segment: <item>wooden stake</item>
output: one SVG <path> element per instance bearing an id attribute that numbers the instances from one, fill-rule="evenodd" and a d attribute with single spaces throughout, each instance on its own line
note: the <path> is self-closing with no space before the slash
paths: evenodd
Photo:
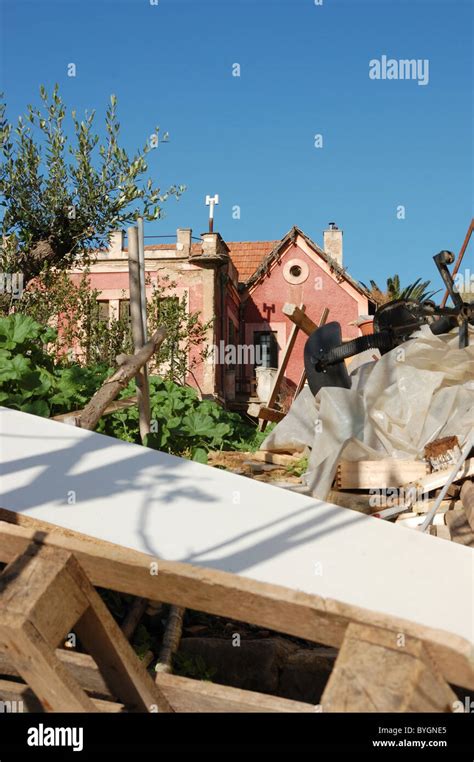
<path id="1" fill-rule="evenodd" d="M 171 606 L 169 613 L 168 620 L 158 661 L 155 668 L 157 673 L 172 673 L 172 662 L 173 656 L 178 650 L 182 632 L 185 607 Z"/>
<path id="2" fill-rule="evenodd" d="M 142 292 L 138 235 L 138 230 L 134 227 L 128 227 L 129 282 L 130 300 L 130 309 L 132 333 L 135 352 L 145 345 L 145 327 L 143 318 L 144 310 L 142 303 Z M 146 364 L 137 371 L 136 377 L 137 393 L 139 412 L 139 426 L 142 443 L 150 430 L 150 407 L 149 388 Z"/>

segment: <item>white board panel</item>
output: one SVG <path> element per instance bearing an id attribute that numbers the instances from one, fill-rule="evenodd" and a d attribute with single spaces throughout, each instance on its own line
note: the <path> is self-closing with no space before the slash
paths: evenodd
<path id="1" fill-rule="evenodd" d="M 329 598 L 450 632 L 473 641 L 473 553 L 471 548 L 447 542 L 352 511 L 227 472 L 24 413 L 0 408 L 1 507 L 163 558 L 221 570 Z"/>

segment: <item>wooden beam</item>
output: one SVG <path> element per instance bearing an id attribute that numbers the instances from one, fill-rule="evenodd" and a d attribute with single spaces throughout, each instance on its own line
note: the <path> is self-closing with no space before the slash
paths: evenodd
<path id="1" fill-rule="evenodd" d="M 0 517 L 24 526 L 0 521 L 0 562 L 8 562 L 25 550 L 29 543 L 36 540 L 49 547 L 66 549 L 75 555 L 91 582 L 97 586 L 239 620 L 326 645 L 340 647 L 347 627 L 351 623 L 371 624 L 398 633 L 402 632 L 428 643 L 447 681 L 474 690 L 474 665 L 472 659 L 472 645 L 464 638 L 406 620 L 280 586 L 253 580 L 218 570 L 211 570 L 178 562 L 156 559 L 152 556 L 56 527 L 48 523 L 0 509 Z M 151 574 L 152 564 L 156 565 L 157 574 Z"/>
<path id="2" fill-rule="evenodd" d="M 402 635 L 353 624 L 348 628 L 334 667 L 321 700 L 322 712 L 450 712 L 457 698 L 435 665 L 424 645 Z"/>
<path id="3" fill-rule="evenodd" d="M 306 381 L 306 371 L 304 368 L 295 391 L 293 399 L 297 399 L 296 398 L 302 390 Z M 329 313 L 329 308 L 325 307 L 323 311 L 319 322 L 318 327 L 322 326 L 326 323 Z"/>
<path id="4" fill-rule="evenodd" d="M 281 411 L 267 407 L 268 406 L 261 406 L 258 414 L 259 418 L 266 421 L 277 422 L 282 421 L 286 414 Z"/>
<path id="5" fill-rule="evenodd" d="M 295 701 L 256 692 L 163 673 L 156 675 L 156 683 L 171 705 L 174 712 L 208 712 L 219 713 L 242 712 L 314 713 L 314 705 L 303 702 Z M 117 702 L 104 681 L 93 659 L 88 655 L 59 649 L 55 652 L 59 659 L 70 671 L 86 692 L 102 695 L 102 699 L 90 696 L 97 710 L 113 712 L 124 711 L 125 707 Z M 26 685 L 8 680 L 0 680 L 0 700 L 23 700 L 27 711 L 43 711 L 40 702 L 32 703 L 33 694 Z M 18 678 L 18 674 L 8 656 L 0 652 L 0 674 Z"/>
<path id="6" fill-rule="evenodd" d="M 474 531 L 474 481 L 466 481 L 462 486 L 460 496 L 461 502 L 467 519 L 472 530 Z"/>
<path id="7" fill-rule="evenodd" d="M 299 328 L 297 325 L 293 325 L 276 375 L 271 388 L 270 394 L 265 406 L 268 409 L 273 410 L 278 396 L 280 387 L 292 352 L 299 332 Z M 264 430 L 269 419 L 261 415 L 261 407 L 259 414 L 259 418 L 261 418 L 260 426 L 260 430 Z M 299 308 L 303 314 L 304 313 L 305 307 L 303 303 Z"/>
<path id="8" fill-rule="evenodd" d="M 452 272 L 453 279 L 458 271 L 463 259 L 466 250 L 470 240 L 472 233 L 474 229 L 474 218 L 472 218 L 462 246 L 455 263 Z M 449 296 L 449 291 L 447 288 L 445 293 L 440 306 L 444 307 L 446 303 Z"/>
<path id="9" fill-rule="evenodd" d="M 365 489 L 398 487 L 426 476 L 428 472 L 427 464 L 423 461 L 392 459 L 368 460 L 355 461 L 341 460 L 338 465 L 335 480 L 335 486 L 339 489 Z"/>
<path id="10" fill-rule="evenodd" d="M 318 325 L 312 321 L 310 317 L 306 315 L 303 309 L 294 304 L 286 303 L 283 307 L 282 312 L 300 329 L 309 336 L 318 328 Z"/>
<path id="11" fill-rule="evenodd" d="M 73 625 L 83 645 L 94 658 L 107 683 L 115 695 L 134 711 L 171 711 L 170 706 L 141 663 L 102 600 L 90 582 L 74 555 L 69 551 L 31 542 L 22 554 L 14 559 L 0 576 L 0 645 L 11 653 L 14 665 L 48 711 L 94 711 L 89 698 L 56 655 L 55 649 Z"/>
<path id="12" fill-rule="evenodd" d="M 24 683 L 15 682 L 8 680 L 0 679 L 0 700 L 4 702 L 14 702 L 17 706 L 21 701 L 21 709 L 22 713 L 43 713 L 45 710 L 40 701 L 30 688 Z M 91 698 L 91 707 L 90 712 L 120 713 L 125 711 L 125 707 L 119 703 L 95 698 Z"/>

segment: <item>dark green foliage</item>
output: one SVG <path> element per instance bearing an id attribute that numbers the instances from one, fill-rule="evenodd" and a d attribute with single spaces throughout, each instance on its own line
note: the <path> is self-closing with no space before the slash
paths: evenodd
<path id="1" fill-rule="evenodd" d="M 113 371 L 104 363 L 84 367 L 76 364 L 55 363 L 47 350 L 49 343 L 55 344 L 56 332 L 52 329 L 43 327 L 28 316 L 15 314 L 0 319 L 0 404 L 45 417 L 82 408 Z M 201 401 L 194 389 L 157 376 L 150 376 L 150 387 L 152 431 L 147 440 L 147 446 L 170 453 L 190 458 L 206 464 L 208 451 L 218 449 L 256 449 L 265 435 L 258 431 L 254 425 L 246 422 L 239 414 L 227 411 L 213 401 Z M 104 417 L 99 421 L 97 431 L 131 442 L 139 443 L 138 411 L 135 406 Z M 134 380 L 122 393 L 122 399 L 135 393 Z"/>

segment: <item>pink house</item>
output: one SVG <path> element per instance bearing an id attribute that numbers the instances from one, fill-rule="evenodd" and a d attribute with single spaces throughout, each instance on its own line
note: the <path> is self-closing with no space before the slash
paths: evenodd
<path id="1" fill-rule="evenodd" d="M 199 364 L 187 381 L 207 396 L 215 396 L 235 405 L 244 405 L 255 396 L 255 379 L 259 368 L 277 368 L 293 324 L 281 311 L 286 302 L 305 305 L 307 312 L 316 323 L 325 307 L 330 308 L 329 319 L 340 321 L 344 340 L 360 334 L 356 321 L 369 314 L 369 297 L 365 289 L 347 273 L 343 266 L 343 234 L 333 222 L 324 232 L 322 249 L 295 226 L 279 241 L 225 242 L 219 233 L 205 233 L 193 242 L 191 229 L 178 229 L 176 241 L 170 244 L 145 245 L 145 268 L 151 282 L 165 275 L 177 283 L 176 295 L 187 294 L 189 310 L 199 312 L 204 323 L 212 321 L 206 337 L 207 345 L 217 347 L 209 359 Z M 119 315 L 121 309 L 127 309 L 129 297 L 127 255 L 123 233 L 113 233 L 109 250 L 98 254 L 91 268 L 91 286 L 100 291 L 105 316 Z M 297 386 L 303 369 L 303 351 L 305 336 L 300 333 L 287 368 L 285 381 L 289 394 Z M 72 271 L 71 278 L 79 279 L 80 271 Z"/>

